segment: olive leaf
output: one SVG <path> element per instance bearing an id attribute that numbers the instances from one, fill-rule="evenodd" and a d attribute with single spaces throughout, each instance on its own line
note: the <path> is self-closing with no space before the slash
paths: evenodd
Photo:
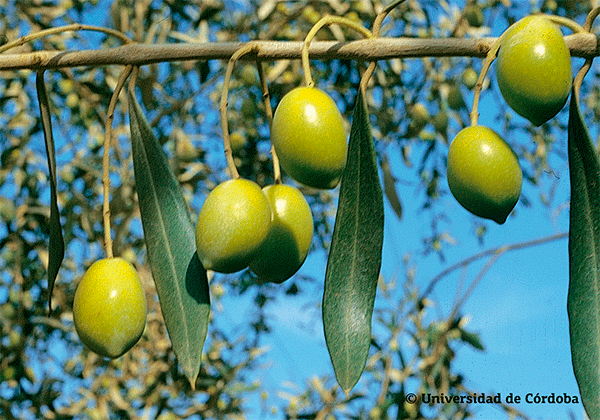
<path id="1" fill-rule="evenodd" d="M 382 256 L 383 232 L 383 197 L 378 174 L 366 103 L 360 89 L 356 100 L 350 138 L 347 163 L 342 177 L 336 219 L 326 271 L 322 311 L 325 337 L 327 346 L 338 383 L 347 394 L 358 381 L 365 367 L 371 340 L 371 321 Z"/>
<path id="2" fill-rule="evenodd" d="M 206 271 L 200 262 L 196 252 L 194 229 L 186 203 L 176 178 L 171 170 L 166 156 L 143 114 L 134 92 L 129 90 L 129 107 L 133 157 L 135 178 L 145 242 L 147 247 L 149 264 L 152 272 L 167 330 L 180 365 L 193 389 L 200 369 L 202 350 L 208 329 L 210 304 L 208 281 Z"/>
<path id="3" fill-rule="evenodd" d="M 568 154 L 571 188 L 569 243 L 569 286 L 567 304 L 569 320 L 572 361 L 573 367 L 585 410 L 591 419 L 600 419 L 600 164 L 598 155 L 593 146 L 587 129 L 582 119 L 575 91 L 571 96 L 568 132 Z"/>
<path id="4" fill-rule="evenodd" d="M 52 131 L 50 107 L 45 84 L 43 71 L 38 71 L 36 75 L 36 85 L 46 149 L 49 170 L 50 192 L 49 246 L 48 277 L 48 303 L 49 311 L 53 310 L 51 301 L 52 293 L 57 276 L 64 257 L 65 246 L 63 237 L 57 200 L 57 184 L 56 167 L 55 146 Z"/>
<path id="5" fill-rule="evenodd" d="M 383 174 L 383 179 L 384 191 L 389 203 L 399 220 L 402 220 L 403 208 L 399 196 L 396 189 L 396 180 L 392 174 L 387 157 L 383 155 L 381 162 L 381 167 Z"/>

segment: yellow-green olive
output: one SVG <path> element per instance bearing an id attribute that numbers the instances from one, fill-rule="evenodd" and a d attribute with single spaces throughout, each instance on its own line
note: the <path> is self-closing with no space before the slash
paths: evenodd
<path id="1" fill-rule="evenodd" d="M 447 176 L 450 189 L 455 198 L 462 206 L 475 215 L 495 221 L 499 224 L 503 224 L 519 199 L 522 183 L 522 172 L 517 157 L 509 145 L 495 131 L 483 126 L 471 126 L 460 131 L 450 145 L 447 166 Z"/>
<path id="2" fill-rule="evenodd" d="M 250 268 L 258 277 L 261 282 L 272 282 L 281 283 L 294 275 L 305 261 L 312 241 L 313 231 L 313 220 L 311 210 L 304 196 L 297 188 L 287 185 L 278 184 L 265 187 L 263 191 L 271 206 L 272 212 L 272 220 L 270 230 L 266 240 L 260 248 L 258 255 L 250 264 Z"/>
<path id="3" fill-rule="evenodd" d="M 232 273 L 246 268 L 254 258 L 269 232 L 271 221 L 271 211 L 269 203 L 258 184 L 252 181 L 244 179 L 236 179 L 226 181 L 218 185 L 207 197 L 200 211 L 196 227 L 196 238 L 197 252 L 204 268 L 224 273 Z"/>
<path id="4" fill-rule="evenodd" d="M 271 139 L 280 161 L 281 166 L 287 174 L 297 181 L 310 187 L 327 189 L 334 188 L 339 182 L 346 162 L 347 148 L 347 137 L 343 118 L 332 98 L 321 90 L 313 87 L 300 87 L 294 89 L 284 96 L 276 109 L 273 119 Z"/>
<path id="5" fill-rule="evenodd" d="M 80 339 L 89 349 L 102 356 L 110 358 L 115 358 L 121 356 L 137 343 L 144 330 L 146 318 L 147 308 L 144 290 L 137 272 L 133 266 L 122 258 L 105 258 L 97 261 L 89 267 L 77 287 L 73 303 L 73 317 L 76 330 Z"/>
<path id="6" fill-rule="evenodd" d="M 553 117 L 563 108 L 571 89 L 572 79 L 572 74 L 569 51 L 565 44 L 562 34 L 557 25 L 552 22 L 547 18 L 540 16 L 529 16 L 522 19 L 509 28 L 499 49 L 496 66 L 496 73 L 499 88 L 506 102 L 516 113 L 526 118 L 535 126 L 539 126 Z"/>

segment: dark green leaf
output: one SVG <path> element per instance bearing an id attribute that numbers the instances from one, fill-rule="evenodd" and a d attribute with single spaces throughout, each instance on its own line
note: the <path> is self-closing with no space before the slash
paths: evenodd
<path id="1" fill-rule="evenodd" d="M 477 334 L 463 330 L 464 329 L 459 329 L 460 333 L 461 340 L 469 344 L 474 348 L 481 351 L 484 351 L 485 349 L 478 334 Z"/>
<path id="2" fill-rule="evenodd" d="M 209 289 L 207 275 L 198 258 L 196 250 L 194 229 L 187 206 L 179 185 L 171 170 L 166 156 L 150 127 L 135 97 L 134 92 L 130 91 L 129 96 L 131 134 L 135 177 L 145 241 L 148 253 L 148 259 L 155 283 L 167 329 L 176 355 L 184 373 L 193 387 L 200 368 L 203 345 L 206 337 L 209 319 Z"/>
<path id="3" fill-rule="evenodd" d="M 56 278 L 63 260 L 65 247 L 60 220 L 60 216 L 57 201 L 57 184 L 56 167 L 55 148 L 52 131 L 50 110 L 50 106 L 46 90 L 43 71 L 38 71 L 36 77 L 36 85 L 43 129 L 49 169 L 50 191 L 50 209 L 49 232 L 49 250 L 48 273 L 48 301 L 49 311 L 52 310 L 51 298 Z"/>
<path id="4" fill-rule="evenodd" d="M 381 263 L 383 236 L 383 197 L 378 174 L 366 103 L 360 92 L 356 100 L 349 144 L 347 164 L 342 178 L 336 219 L 326 272 L 323 301 L 323 318 L 325 338 L 338 383 L 347 394 L 352 389 L 359 379 L 365 367 L 371 340 L 371 324 L 374 302 Z"/>
<path id="5" fill-rule="evenodd" d="M 568 132 L 568 151 L 571 187 L 570 225 L 569 234 L 569 275 L 568 308 L 572 361 L 583 404 L 590 419 L 600 419 L 600 163 L 591 141 L 588 131 L 582 119 L 576 95 L 572 92 Z"/>
<path id="6" fill-rule="evenodd" d="M 381 167 L 383 174 L 383 179 L 384 191 L 389 203 L 396 214 L 399 220 L 402 219 L 402 211 L 403 213 L 402 205 L 397 192 L 395 182 L 396 184 L 396 180 L 392 174 L 387 157 L 383 156 L 381 163 Z"/>

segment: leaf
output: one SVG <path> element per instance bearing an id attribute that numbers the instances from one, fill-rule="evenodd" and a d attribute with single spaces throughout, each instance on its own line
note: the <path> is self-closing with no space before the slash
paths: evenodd
<path id="1" fill-rule="evenodd" d="M 571 197 L 569 243 L 569 287 L 567 305 L 569 320 L 572 361 L 575 375 L 586 412 L 591 419 L 600 419 L 600 162 L 582 118 L 574 91 L 571 98 L 568 132 L 568 152 L 571 186 Z"/>
<path id="2" fill-rule="evenodd" d="M 57 200 L 57 184 L 56 167 L 55 146 L 52 131 L 50 110 L 50 106 L 45 85 L 43 71 L 38 71 L 36 75 L 36 84 L 42 124 L 44 135 L 49 170 L 50 190 L 50 209 L 49 232 L 49 250 L 48 273 L 48 303 L 49 311 L 52 311 L 52 305 L 51 301 L 52 293 L 57 276 L 64 257 L 65 246 L 60 221 L 60 217 Z"/>
<path id="3" fill-rule="evenodd" d="M 366 103 L 360 91 L 356 100 L 349 144 L 347 164 L 343 174 L 336 219 L 326 271 L 323 301 L 323 318 L 325 338 L 337 380 L 344 391 L 348 393 L 358 381 L 365 367 L 371 340 L 371 321 L 376 290 L 381 264 L 383 237 L 383 197 L 378 174 Z"/>
<path id="4" fill-rule="evenodd" d="M 484 351 L 485 349 L 482 343 L 479 335 L 471 332 L 466 331 L 462 329 L 459 329 L 460 335 L 461 340 L 469 344 L 474 348 L 481 351 Z"/>
<path id="5" fill-rule="evenodd" d="M 197 256 L 194 229 L 186 203 L 177 180 L 171 170 L 166 156 L 150 127 L 135 97 L 135 92 L 129 90 L 129 106 L 134 168 L 141 217 L 149 263 L 156 286 L 167 330 L 180 365 L 193 389 L 200 369 L 203 348 L 208 328 L 210 304 L 208 280 L 207 275 Z"/>
<path id="6" fill-rule="evenodd" d="M 384 191 L 389 203 L 396 214 L 399 220 L 401 220 L 403 211 L 401 202 L 398 195 L 395 184 L 396 180 L 392 174 L 387 157 L 384 156 L 381 162 L 381 166 L 383 174 L 383 179 Z"/>

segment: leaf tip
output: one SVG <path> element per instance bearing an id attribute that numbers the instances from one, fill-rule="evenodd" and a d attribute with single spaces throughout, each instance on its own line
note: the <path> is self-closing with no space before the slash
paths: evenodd
<path id="1" fill-rule="evenodd" d="M 197 376 L 195 374 L 194 377 L 188 377 L 189 383 L 190 381 L 190 386 L 193 392 L 197 391 L 196 390 L 196 388 L 195 384 Z"/>

